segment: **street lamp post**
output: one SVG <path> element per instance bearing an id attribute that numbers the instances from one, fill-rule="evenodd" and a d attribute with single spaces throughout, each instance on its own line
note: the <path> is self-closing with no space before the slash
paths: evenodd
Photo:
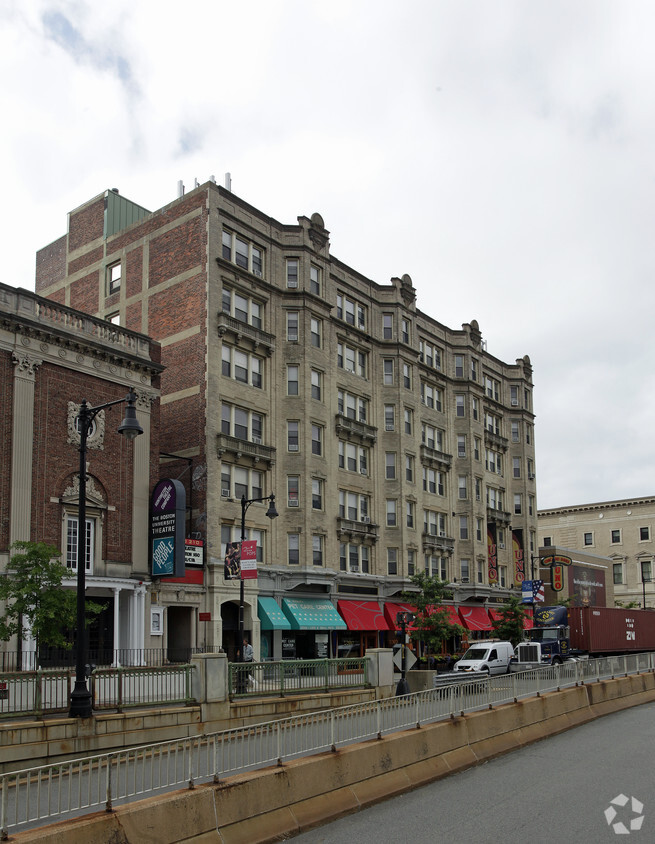
<path id="1" fill-rule="evenodd" d="M 241 538 L 240 559 L 245 539 L 245 517 L 247 509 L 251 504 L 269 501 L 269 506 L 265 515 L 271 520 L 278 517 L 278 513 L 275 506 L 275 495 L 271 494 L 267 496 L 250 499 L 246 499 L 244 494 L 241 498 Z M 243 645 L 244 639 L 244 605 L 245 601 L 243 573 L 240 569 L 240 590 L 239 613 L 239 663 L 244 661 Z"/>
<path id="2" fill-rule="evenodd" d="M 144 432 L 136 417 L 136 394 L 131 388 L 126 397 L 94 406 L 89 406 L 86 399 L 82 400 L 78 417 L 78 429 L 80 437 L 79 490 L 77 551 L 77 638 L 75 687 L 71 693 L 71 702 L 69 716 L 87 718 L 92 716 L 92 704 L 91 693 L 87 685 L 86 647 L 87 641 L 85 625 L 85 581 L 87 554 L 86 497 L 86 466 L 87 438 L 94 420 L 100 411 L 116 404 L 126 403 L 125 417 L 117 431 L 131 440 Z"/>

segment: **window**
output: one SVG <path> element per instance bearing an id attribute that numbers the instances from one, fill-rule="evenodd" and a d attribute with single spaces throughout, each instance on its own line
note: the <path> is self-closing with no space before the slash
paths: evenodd
<path id="1" fill-rule="evenodd" d="M 455 376 L 459 378 L 464 377 L 464 356 L 457 354 L 454 356 L 455 372 Z"/>
<path id="2" fill-rule="evenodd" d="M 481 460 L 481 439 L 478 437 L 474 437 L 474 458 L 477 462 Z"/>
<path id="3" fill-rule="evenodd" d="M 543 541 L 543 545 L 546 547 L 551 547 L 552 545 L 552 538 L 548 536 L 549 537 L 544 537 Z"/>
<path id="4" fill-rule="evenodd" d="M 299 421 L 287 421 L 287 447 L 289 452 L 299 452 Z"/>
<path id="5" fill-rule="evenodd" d="M 651 561 L 641 561 L 641 582 L 651 582 L 652 576 L 651 565 Z"/>
<path id="6" fill-rule="evenodd" d="M 465 396 L 461 394 L 455 395 L 456 409 L 456 416 L 461 418 L 465 416 Z"/>
<path id="7" fill-rule="evenodd" d="M 527 458 L 527 474 L 529 480 L 535 480 L 534 467 L 534 463 L 531 458 Z"/>
<path id="8" fill-rule="evenodd" d="M 122 266 L 120 261 L 107 267 L 107 295 L 111 295 L 119 291 L 121 286 L 122 272 Z"/>
<path id="9" fill-rule="evenodd" d="M 120 316 L 120 312 L 116 312 L 114 313 L 108 314 L 105 316 L 105 320 L 115 325 L 120 326 L 121 322 Z"/>
<path id="10" fill-rule="evenodd" d="M 236 350 L 224 344 L 222 348 L 222 372 L 223 376 L 228 377 L 245 384 L 249 384 L 258 388 L 262 388 L 262 378 L 263 364 L 261 359 L 253 355 Z"/>
<path id="11" fill-rule="evenodd" d="M 392 499 L 386 499 L 386 525 L 389 527 L 397 527 L 397 502 Z"/>
<path id="12" fill-rule="evenodd" d="M 287 477 L 287 502 L 289 507 L 299 507 L 299 476 L 295 475 L 291 475 Z"/>
<path id="13" fill-rule="evenodd" d="M 299 534 L 288 534 L 287 538 L 288 542 L 288 565 L 298 565 L 300 561 L 299 556 Z"/>
<path id="14" fill-rule="evenodd" d="M 460 573 L 462 582 L 468 583 L 470 578 L 470 560 L 464 558 L 460 560 Z"/>
<path id="15" fill-rule="evenodd" d="M 323 489 L 324 481 L 321 479 L 312 478 L 312 510 L 323 510 Z"/>
<path id="16" fill-rule="evenodd" d="M 503 491 L 492 487 L 487 487 L 487 505 L 490 509 L 503 510 Z"/>
<path id="17" fill-rule="evenodd" d="M 403 386 L 407 389 L 411 389 L 412 379 L 412 370 L 411 365 L 403 362 Z"/>
<path id="18" fill-rule="evenodd" d="M 257 498 L 263 496 L 263 489 L 264 473 L 247 468 L 230 464 L 223 461 L 221 465 L 221 496 L 240 499 L 244 496 L 248 498 Z"/>
<path id="19" fill-rule="evenodd" d="M 410 340 L 410 323 L 407 319 L 403 318 L 401 321 L 401 339 L 404 344 L 409 344 Z"/>
<path id="20" fill-rule="evenodd" d="M 413 410 L 406 408 L 404 410 L 404 430 L 405 434 L 411 435 L 413 431 Z"/>
<path id="21" fill-rule="evenodd" d="M 471 360 L 471 380 L 475 382 L 478 380 L 478 363 L 477 359 L 473 358 Z"/>
<path id="22" fill-rule="evenodd" d="M 77 570 L 79 527 L 79 520 L 78 516 L 67 516 L 66 525 L 67 529 L 66 546 L 66 566 L 76 572 Z M 95 537 L 95 532 L 96 520 L 92 518 L 86 518 L 86 527 L 85 572 L 89 574 L 93 573 L 94 561 Z"/>
<path id="23" fill-rule="evenodd" d="M 291 396 L 295 396 L 299 395 L 299 367 L 296 365 L 287 365 L 287 395 Z"/>
<path id="24" fill-rule="evenodd" d="M 369 496 L 341 489 L 339 491 L 339 517 L 347 519 L 351 521 L 358 521 L 366 523 L 370 523 L 370 498 Z"/>
<path id="25" fill-rule="evenodd" d="M 446 519 L 445 514 L 430 510 L 424 510 L 424 533 L 434 536 L 446 537 Z"/>
<path id="26" fill-rule="evenodd" d="M 323 431 L 323 427 L 312 423 L 311 429 L 312 445 L 312 454 L 319 456 L 323 455 L 323 442 L 324 438 Z"/>
<path id="27" fill-rule="evenodd" d="M 407 573 L 408 577 L 412 577 L 415 573 L 415 562 L 416 552 L 412 549 L 407 549 Z"/>
<path id="28" fill-rule="evenodd" d="M 458 478 L 458 497 L 461 501 L 468 498 L 468 494 L 467 475 L 459 475 Z"/>
<path id="29" fill-rule="evenodd" d="M 385 452 L 385 478 L 388 480 L 392 480 L 396 479 L 396 454 L 393 452 Z"/>
<path id="30" fill-rule="evenodd" d="M 532 426 L 528 424 L 526 424 L 526 444 L 531 444 L 532 440 Z"/>
<path id="31" fill-rule="evenodd" d="M 496 401 L 500 401 L 500 382 L 494 379 L 489 376 L 485 376 L 484 380 L 485 390 L 486 396 Z"/>
<path id="32" fill-rule="evenodd" d="M 478 398 L 472 397 L 472 415 L 474 420 L 478 421 L 480 418 L 480 404 Z"/>
<path id="33" fill-rule="evenodd" d="M 476 539 L 478 542 L 482 542 L 483 536 L 483 518 L 477 517 L 475 521 L 476 523 Z M 483 582 L 480 579 L 479 582 Z"/>
<path id="34" fill-rule="evenodd" d="M 406 501 L 406 526 L 409 528 L 415 528 L 415 504 L 411 501 Z"/>
<path id="35" fill-rule="evenodd" d="M 498 570 L 499 586 L 503 588 L 507 587 L 507 566 L 498 565 Z"/>
<path id="36" fill-rule="evenodd" d="M 533 495 L 528 495 L 528 514 L 531 516 L 535 515 L 535 499 Z"/>
<path id="37" fill-rule="evenodd" d="M 344 391 L 338 390 L 338 413 L 350 419 L 355 419 L 366 424 L 368 416 L 368 400 L 364 398 L 356 396 Z"/>
<path id="38" fill-rule="evenodd" d="M 512 469 L 513 477 L 517 479 L 521 477 L 521 457 L 512 457 Z"/>
<path id="39" fill-rule="evenodd" d="M 650 527 L 639 527 L 639 541 L 650 541 Z"/>
<path id="40" fill-rule="evenodd" d="M 310 265 L 310 292 L 317 295 L 321 295 L 321 271 L 316 265 Z"/>
<path id="41" fill-rule="evenodd" d="M 531 394 L 529 390 L 528 389 L 524 389 L 524 407 L 529 410 L 531 405 Z"/>
<path id="42" fill-rule="evenodd" d="M 405 456 L 405 473 L 406 481 L 412 483 L 414 482 L 414 456 L 407 454 Z"/>
<path id="43" fill-rule="evenodd" d="M 263 306 L 256 301 L 228 289 L 224 288 L 222 294 L 222 311 L 240 321 L 251 325 L 256 328 L 262 329 Z"/>
<path id="44" fill-rule="evenodd" d="M 312 546 L 313 566 L 323 566 L 323 551 L 324 537 L 320 535 L 312 535 Z"/>
<path id="45" fill-rule="evenodd" d="M 623 563 L 613 564 L 613 582 L 615 585 L 619 585 L 623 584 Z"/>
<path id="46" fill-rule="evenodd" d="M 392 385 L 394 382 L 394 363 L 392 359 L 383 359 L 383 381 L 384 385 Z"/>
<path id="47" fill-rule="evenodd" d="M 466 435 L 457 435 L 457 456 L 460 458 L 465 458 L 467 453 L 466 444 Z"/>
<path id="48" fill-rule="evenodd" d="M 368 573 L 369 571 L 369 556 L 370 550 L 368 546 L 359 546 L 354 544 L 344 543 L 340 543 L 340 570 L 344 571 Z"/>
<path id="49" fill-rule="evenodd" d="M 382 316 L 383 335 L 383 339 L 388 340 L 393 339 L 393 315 L 385 312 Z"/>
<path id="50" fill-rule="evenodd" d="M 440 451 L 444 452 L 445 433 L 444 431 L 422 422 L 421 433 L 422 431 L 422 443 L 428 447 Z"/>
<path id="51" fill-rule="evenodd" d="M 485 565 L 483 561 L 478 561 L 477 566 L 477 582 L 481 584 L 484 583 L 484 571 Z"/>
<path id="52" fill-rule="evenodd" d="M 492 433 L 497 435 L 501 435 L 501 419 L 497 415 L 487 412 L 485 414 L 484 423 L 486 430 Z"/>
<path id="53" fill-rule="evenodd" d="M 511 441 L 515 443 L 520 442 L 520 429 L 518 421 L 511 421 Z"/>
<path id="54" fill-rule="evenodd" d="M 366 330 L 366 319 L 367 313 L 365 307 L 355 302 L 342 294 L 337 294 L 337 318 L 344 321 L 350 325 L 355 326 L 362 330 Z"/>
<path id="55" fill-rule="evenodd" d="M 621 532 L 620 528 L 615 530 L 611 530 L 611 542 L 612 544 L 616 544 L 621 542 Z"/>
<path id="56" fill-rule="evenodd" d="M 398 548 L 387 548 L 387 575 L 397 575 L 398 571 L 397 565 L 398 557 Z"/>
<path id="57" fill-rule="evenodd" d="M 363 475 L 368 475 L 368 465 L 369 449 L 350 442 L 345 442 L 340 440 L 338 446 L 338 467 L 353 472 L 358 472 Z"/>
<path id="58" fill-rule="evenodd" d="M 464 516 L 459 516 L 459 538 L 462 540 L 468 540 L 469 536 L 468 520 L 468 516 L 462 515 Z"/>
<path id="59" fill-rule="evenodd" d="M 311 374 L 310 378 L 311 382 L 311 398 L 321 401 L 322 397 L 322 373 L 315 370 L 311 370 Z"/>
<path id="60" fill-rule="evenodd" d="M 512 385 L 510 387 L 510 403 L 512 407 L 519 407 L 519 390 L 518 386 Z"/>
<path id="61" fill-rule="evenodd" d="M 583 536 L 583 543 L 585 546 L 589 546 L 593 545 L 593 533 L 591 532 L 585 532 Z"/>
<path id="62" fill-rule="evenodd" d="M 395 409 L 394 405 L 384 405 L 385 431 L 395 431 Z"/>
<path id="63" fill-rule="evenodd" d="M 482 496 L 481 497 L 482 487 L 482 479 L 477 477 L 475 479 L 475 497 L 476 501 L 480 501 Z"/>
<path id="64" fill-rule="evenodd" d="M 286 263 L 286 287 L 292 289 L 298 288 L 299 267 L 299 263 L 297 259 L 288 259 Z"/>
<path id="65" fill-rule="evenodd" d="M 315 318 L 311 318 L 310 323 L 310 335 L 311 345 L 316 348 L 321 348 L 322 344 L 322 321 Z"/>
<path id="66" fill-rule="evenodd" d="M 424 558 L 424 565 L 426 573 L 431 576 L 440 576 L 439 559 L 436 555 L 432 555 L 426 554 Z"/>
<path id="67" fill-rule="evenodd" d="M 239 439 L 251 441 L 258 444 L 262 443 L 263 429 L 263 417 L 261 414 L 252 412 L 229 404 L 223 403 L 221 406 L 221 433 L 226 435 L 233 436 Z"/>
<path id="68" fill-rule="evenodd" d="M 419 342 L 419 361 L 430 367 L 441 370 L 442 366 L 442 353 L 439 348 L 425 341 L 421 340 Z"/>
<path id="69" fill-rule="evenodd" d="M 222 236 L 222 258 L 229 261 L 259 277 L 263 277 L 263 252 L 259 247 L 228 230 L 224 230 Z"/>
<path id="70" fill-rule="evenodd" d="M 367 377 L 367 353 L 360 351 L 342 343 L 338 343 L 337 350 L 337 363 L 338 367 L 350 373 L 355 374 L 363 378 Z"/>
<path id="71" fill-rule="evenodd" d="M 297 311 L 289 311 L 286 313 L 287 339 L 290 342 L 298 342 L 299 338 L 298 323 L 299 325 L 299 316 Z"/>
<path id="72" fill-rule="evenodd" d="M 421 382 L 421 402 L 430 408 L 433 408 L 441 412 L 443 408 L 443 391 L 440 389 Z"/>
<path id="73" fill-rule="evenodd" d="M 422 470 L 423 478 L 423 489 L 427 492 L 443 496 L 445 493 L 445 475 L 443 472 L 424 466 Z"/>
<path id="74" fill-rule="evenodd" d="M 518 515 L 522 514 L 522 493 L 514 493 L 514 513 Z"/>
<path id="75" fill-rule="evenodd" d="M 501 475 L 502 473 L 502 454 L 491 449 L 485 449 L 485 466 L 488 471 Z"/>

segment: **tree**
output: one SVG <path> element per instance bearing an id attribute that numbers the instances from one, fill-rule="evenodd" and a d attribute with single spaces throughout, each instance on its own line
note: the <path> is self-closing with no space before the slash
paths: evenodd
<path id="1" fill-rule="evenodd" d="M 524 620 L 527 614 L 523 604 L 519 598 L 512 595 L 498 612 L 500 619 L 492 621 L 492 627 L 495 635 L 504 641 L 510 641 L 515 648 L 524 638 Z"/>
<path id="2" fill-rule="evenodd" d="M 405 592 L 403 598 L 417 607 L 417 611 L 411 636 L 414 641 L 423 641 L 426 648 L 426 655 L 441 653 L 442 644 L 454 636 L 459 636 L 464 633 L 464 629 L 461 625 L 451 622 L 449 610 L 442 605 L 444 600 L 452 598 L 452 594 L 448 589 L 448 583 L 437 576 L 431 576 L 425 570 L 411 576 L 412 583 L 419 588 L 419 592 Z"/>
<path id="3" fill-rule="evenodd" d="M 0 640 L 6 641 L 16 634 L 21 639 L 24 624 L 28 625 L 37 643 L 37 647 L 46 646 L 69 649 L 73 646 L 66 632 L 76 626 L 76 590 L 62 588 L 62 580 L 71 577 L 71 572 L 58 560 L 60 553 L 57 548 L 42 542 L 22 542 L 13 543 L 12 548 L 15 552 L 11 557 L 7 570 L 0 578 L 0 600 L 5 604 L 4 613 L 0 618 Z M 86 600 L 87 621 L 102 609 L 100 605 Z"/>

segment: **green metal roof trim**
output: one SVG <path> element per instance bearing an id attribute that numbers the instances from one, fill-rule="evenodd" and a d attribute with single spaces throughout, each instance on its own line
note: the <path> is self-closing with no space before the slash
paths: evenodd
<path id="1" fill-rule="evenodd" d="M 108 238 L 132 224 L 147 217 L 151 212 L 122 196 L 114 190 L 108 190 L 105 195 L 104 224 L 104 239 Z"/>
<path id="2" fill-rule="evenodd" d="M 326 599 L 290 599 L 284 598 L 282 602 L 282 608 L 291 625 L 291 629 L 298 630 L 343 630 L 347 629 L 346 623 L 330 600 Z"/>
<path id="3" fill-rule="evenodd" d="M 287 630 L 291 629 L 291 625 L 288 619 L 281 609 L 274 598 L 270 597 L 260 597 L 258 600 L 258 616 L 260 620 L 262 630 Z"/>

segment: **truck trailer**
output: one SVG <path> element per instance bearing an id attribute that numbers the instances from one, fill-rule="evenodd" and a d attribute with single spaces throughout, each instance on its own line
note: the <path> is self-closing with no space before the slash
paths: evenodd
<path id="1" fill-rule="evenodd" d="M 571 607 L 555 606 L 534 608 L 534 629 L 525 632 L 527 638 L 516 647 L 516 657 L 511 666 L 512 671 L 520 671 L 544 665 L 555 665 L 569 659 L 577 659 L 651 651 L 655 651 L 655 612 L 638 609 L 595 607 Z"/>

